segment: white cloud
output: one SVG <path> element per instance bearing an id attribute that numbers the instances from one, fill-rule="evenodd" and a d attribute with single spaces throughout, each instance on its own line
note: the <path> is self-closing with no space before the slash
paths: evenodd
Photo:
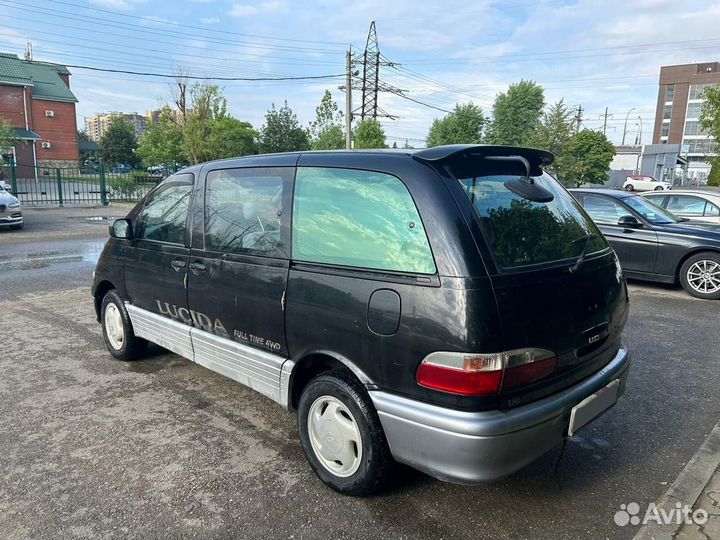
<path id="1" fill-rule="evenodd" d="M 231 9 L 229 13 L 230 16 L 239 17 L 251 16 L 257 14 L 259 10 L 255 7 L 250 5 L 242 4 L 234 4 Z"/>

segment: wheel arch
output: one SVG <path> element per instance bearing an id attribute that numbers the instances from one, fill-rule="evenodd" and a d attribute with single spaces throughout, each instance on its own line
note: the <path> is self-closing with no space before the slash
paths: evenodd
<path id="1" fill-rule="evenodd" d="M 683 256 L 679 261 L 676 267 L 675 272 L 675 282 L 676 284 L 680 282 L 680 274 L 682 267 L 687 260 L 692 257 L 701 253 L 712 253 L 716 255 L 720 256 L 720 248 L 712 247 L 698 247 L 694 248 Z"/>
<path id="2" fill-rule="evenodd" d="M 101 309 L 102 301 L 105 295 L 111 290 L 116 288 L 112 282 L 108 280 L 103 280 L 95 287 L 94 294 L 94 305 L 96 314 L 96 318 L 99 323 L 100 321 Z"/>
<path id="3" fill-rule="evenodd" d="M 366 374 L 350 360 L 333 352 L 324 350 L 319 350 L 306 353 L 293 363 L 289 377 L 287 393 L 287 409 L 296 411 L 303 390 L 314 377 L 332 370 L 341 370 L 349 374 L 367 389 L 375 385 Z"/>

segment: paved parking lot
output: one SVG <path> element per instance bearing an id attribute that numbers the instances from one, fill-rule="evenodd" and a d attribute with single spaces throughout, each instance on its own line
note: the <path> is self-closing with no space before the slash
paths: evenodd
<path id="1" fill-rule="evenodd" d="M 0 233 L 0 372 L 0 537 L 25 538 L 211 538 L 232 536 L 254 538 L 517 538 L 633 537 L 637 527 L 617 527 L 612 518 L 621 505 L 634 502 L 644 505 L 662 495 L 720 418 L 720 333 L 717 328 L 720 303 L 694 300 L 676 288 L 631 284 L 632 309 L 624 340 L 635 356 L 626 395 L 613 410 L 569 442 L 561 460 L 559 448 L 511 477 L 489 485 L 469 488 L 442 483 L 407 469 L 400 469 L 395 487 L 380 496 L 360 500 L 339 496 L 324 487 L 309 468 L 300 448 L 294 416 L 258 394 L 172 354 L 154 348 L 145 360 L 129 363 L 114 361 L 105 350 L 88 291 L 94 257 L 107 232 L 106 223 L 77 218 L 67 211 L 50 218 L 39 212 L 27 212 L 27 232 Z M 81 216 L 121 215 L 126 210 L 110 207 Z"/>

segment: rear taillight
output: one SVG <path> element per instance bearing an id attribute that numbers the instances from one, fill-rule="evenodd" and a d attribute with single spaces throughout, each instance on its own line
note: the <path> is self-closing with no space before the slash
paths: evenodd
<path id="1" fill-rule="evenodd" d="M 477 354 L 450 352 L 434 352 L 425 357 L 418 368 L 416 376 L 418 384 L 425 387 L 461 395 L 476 396 L 497 394 L 503 389 L 526 385 L 550 375 L 554 371 L 556 364 L 555 354 L 550 351 L 536 348 L 526 348 L 497 353 Z"/>

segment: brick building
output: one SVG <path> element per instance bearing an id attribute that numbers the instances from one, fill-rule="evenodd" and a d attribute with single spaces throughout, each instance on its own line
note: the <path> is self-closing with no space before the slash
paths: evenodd
<path id="1" fill-rule="evenodd" d="M 658 98 L 653 135 L 653 144 L 681 144 L 681 154 L 687 158 L 688 175 L 693 179 L 704 181 L 710 169 L 710 161 L 717 153 L 717 142 L 699 127 L 699 116 L 703 105 L 702 92 L 707 86 L 720 85 L 720 62 L 692 64 L 661 67 Z"/>
<path id="2" fill-rule="evenodd" d="M 13 155 L 18 167 L 18 175 L 22 177 L 34 176 L 34 166 L 51 167 L 77 163 L 79 159 L 76 118 L 76 98 L 70 89 L 70 72 L 66 67 L 58 64 L 21 59 L 15 54 L 0 53 L 0 118 L 9 122 L 13 130 L 14 141 L 11 147 L 0 149 L 0 153 L 5 156 Z"/>

